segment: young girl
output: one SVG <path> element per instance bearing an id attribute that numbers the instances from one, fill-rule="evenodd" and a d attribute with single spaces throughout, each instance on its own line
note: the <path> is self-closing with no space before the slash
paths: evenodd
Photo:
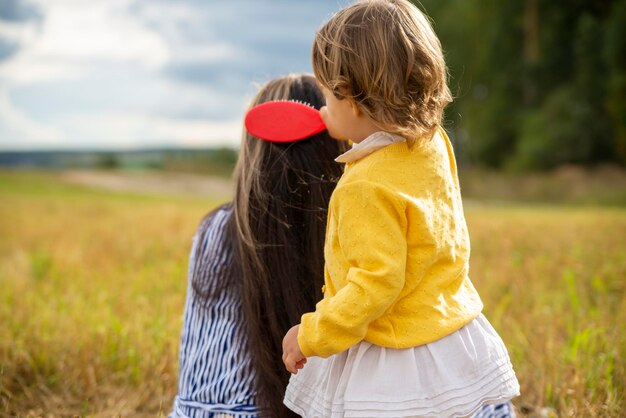
<path id="1" fill-rule="evenodd" d="M 502 416 L 510 415 L 509 400 L 518 395 L 519 386 L 503 342 L 481 312 L 483 305 L 468 276 L 470 244 L 463 212 L 454 154 L 448 138 L 440 126 L 444 107 L 451 101 L 440 43 L 424 15 L 407 0 L 374 0 L 357 2 L 339 12 L 317 32 L 313 48 L 313 69 L 327 101 L 321 115 L 333 137 L 352 140 L 356 145 L 336 160 L 347 163 L 344 173 L 331 197 L 326 230 L 324 297 L 313 312 L 302 316 L 301 323 L 289 330 L 283 341 L 283 362 L 292 375 L 284 401 L 289 408 L 305 417 L 466 417 L 491 411 Z M 501 404 L 500 412 L 486 405 Z"/>
<path id="2" fill-rule="evenodd" d="M 189 280 L 181 341 L 178 391 L 170 418 L 219 418 L 228 417 L 247 418 L 296 416 L 283 405 L 282 401 L 289 374 L 282 366 L 279 355 L 283 335 L 302 313 L 314 308 L 323 279 L 323 245 L 326 214 L 330 196 L 341 173 L 341 166 L 332 160 L 346 148 L 323 132 L 296 142 L 280 143 L 267 142 L 248 134 L 244 134 L 234 175 L 235 187 L 233 202 L 215 209 L 202 221 L 194 238 L 190 259 Z M 302 100 L 319 109 L 324 103 L 323 97 L 312 75 L 292 75 L 272 80 L 261 89 L 251 105 L 273 100 Z"/>

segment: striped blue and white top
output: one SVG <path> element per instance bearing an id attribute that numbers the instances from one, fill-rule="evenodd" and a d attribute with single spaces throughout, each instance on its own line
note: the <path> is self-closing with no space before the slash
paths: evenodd
<path id="1" fill-rule="evenodd" d="M 223 268 L 230 261 L 232 256 L 223 244 L 226 223 L 232 214 L 231 206 L 224 206 L 216 211 L 210 219 L 202 224 L 194 237 L 189 262 L 187 294 L 179 355 L 179 375 L 178 392 L 169 418 L 217 418 L 223 416 L 234 416 L 238 418 L 258 418 L 259 414 L 255 403 L 254 382 L 254 374 L 249 356 L 245 347 L 246 337 L 244 332 L 241 301 L 228 285 L 209 305 L 204 305 L 198 300 L 192 287 L 192 281 L 196 257 L 206 258 L 209 272 L 206 286 L 210 286 L 225 280 L 234 280 L 222 274 Z"/>

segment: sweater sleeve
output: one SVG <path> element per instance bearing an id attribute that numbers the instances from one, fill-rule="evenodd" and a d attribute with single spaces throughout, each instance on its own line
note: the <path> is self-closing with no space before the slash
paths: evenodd
<path id="1" fill-rule="evenodd" d="M 330 253 L 326 253 L 327 263 L 333 263 L 333 251 L 339 251 L 349 267 L 343 286 L 334 296 L 325 298 L 317 304 L 315 312 L 303 315 L 298 340 L 301 350 L 305 356 L 316 356 L 327 357 L 345 350 L 359 342 L 365 337 L 369 324 L 382 315 L 391 306 L 404 286 L 407 250 L 406 233 L 406 220 L 404 204 L 384 187 L 367 181 L 359 181 L 336 188 L 330 210 L 337 223 L 336 241 L 339 245 L 333 245 Z"/>

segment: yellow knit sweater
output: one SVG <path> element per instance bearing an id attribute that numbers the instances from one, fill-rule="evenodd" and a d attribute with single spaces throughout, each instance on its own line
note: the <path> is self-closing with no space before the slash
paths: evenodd
<path id="1" fill-rule="evenodd" d="M 330 200 L 325 247 L 325 280 L 324 299 L 317 304 L 316 311 L 302 316 L 298 337 L 298 343 L 304 355 L 326 357 L 343 351 L 363 340 L 385 347 L 408 348 L 435 341 L 461 328 L 481 312 L 483 305 L 468 276 L 470 245 L 461 199 L 453 151 L 446 133 L 440 128 L 431 140 L 419 142 L 411 150 L 405 142 L 389 145 L 354 163 L 349 163 Z"/>

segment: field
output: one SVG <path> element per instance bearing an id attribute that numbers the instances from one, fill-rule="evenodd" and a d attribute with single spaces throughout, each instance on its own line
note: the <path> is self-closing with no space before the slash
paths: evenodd
<path id="1" fill-rule="evenodd" d="M 199 197 L 197 193 L 142 194 L 129 190 L 107 190 L 74 181 L 56 173 L 0 172 L 0 417 L 31 416 L 154 417 L 168 413 L 176 390 L 177 354 L 186 284 L 187 255 L 195 227 L 204 213 L 228 197 Z M 472 240 L 472 277 L 485 303 L 485 313 L 506 342 L 522 386 L 522 396 L 514 401 L 522 416 L 617 417 L 626 415 L 626 208 L 583 205 L 496 204 L 469 200 L 465 206 Z"/>

